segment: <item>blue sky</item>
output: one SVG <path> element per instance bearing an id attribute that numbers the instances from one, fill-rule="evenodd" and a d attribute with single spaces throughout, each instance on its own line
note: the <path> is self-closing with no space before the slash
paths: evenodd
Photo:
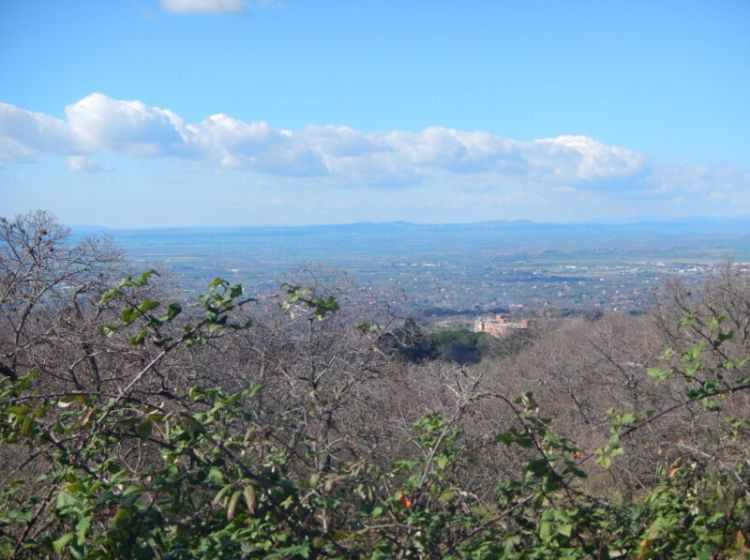
<path id="1" fill-rule="evenodd" d="M 570 221 L 750 214 L 750 3 L 745 0 L 681 1 L 399 1 L 207 0 L 37 1 L 7 0 L 0 4 L 0 216 L 44 206 L 68 223 L 119 226 L 335 223 L 368 220 L 435 222 L 516 219 Z"/>

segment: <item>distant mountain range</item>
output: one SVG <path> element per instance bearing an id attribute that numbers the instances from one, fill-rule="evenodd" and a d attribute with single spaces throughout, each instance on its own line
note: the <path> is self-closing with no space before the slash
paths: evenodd
<path id="1" fill-rule="evenodd" d="M 161 254 L 205 254 L 212 252 L 272 253 L 285 258 L 328 258 L 335 261 L 341 256 L 400 254 L 447 254 L 485 252 L 503 254 L 552 250 L 558 251 L 623 250 L 640 252 L 645 255 L 676 251 L 690 257 L 696 246 L 717 253 L 717 259 L 730 254 L 741 257 L 750 250 L 750 217 L 736 218 L 696 218 L 676 220 L 657 220 L 614 223 L 540 223 L 528 221 L 493 221 L 458 224 L 422 224 L 406 222 L 366 222 L 332 225 L 294 226 L 186 227 L 123 229 L 90 226 L 72 226 L 74 240 L 89 235 L 108 235 L 126 250 L 137 255 L 145 249 L 151 255 L 158 247 Z"/>
<path id="2" fill-rule="evenodd" d="M 340 224 L 257 226 L 252 225 L 232 226 L 185 226 L 130 228 L 115 228 L 97 225 L 69 225 L 76 236 L 108 232 L 114 234 L 129 232 L 175 232 L 194 233 L 212 231 L 230 232 L 247 231 L 269 232 L 276 231 L 376 231 L 380 232 L 387 231 L 424 230 L 422 231 L 449 230 L 457 231 L 494 229 L 524 231 L 542 230 L 546 231 L 583 230 L 605 230 L 626 231 L 635 230 L 716 233 L 750 233 L 750 216 L 725 218 L 707 217 L 696 217 L 677 219 L 653 219 L 629 221 L 585 222 L 564 223 L 548 222 L 538 222 L 527 220 L 502 220 L 461 223 L 418 223 L 403 221 L 377 222 L 357 222 Z"/>

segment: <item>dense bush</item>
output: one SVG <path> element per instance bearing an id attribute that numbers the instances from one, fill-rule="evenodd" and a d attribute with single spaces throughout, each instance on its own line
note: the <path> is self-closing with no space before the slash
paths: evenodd
<path id="1" fill-rule="evenodd" d="M 431 333 L 426 332 L 409 316 L 401 325 L 387 329 L 380 333 L 377 342 L 379 348 L 394 359 L 415 364 L 421 364 L 428 361 L 437 360 L 464 365 L 480 363 L 484 357 L 515 356 L 535 338 L 535 331 L 522 330 L 500 339 L 485 333 L 478 333 L 465 329 L 443 330 Z"/>

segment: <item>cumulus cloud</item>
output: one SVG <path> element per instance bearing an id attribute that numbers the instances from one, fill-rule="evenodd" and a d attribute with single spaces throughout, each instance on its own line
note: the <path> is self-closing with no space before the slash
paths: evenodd
<path id="1" fill-rule="evenodd" d="M 45 153 L 68 153 L 74 145 L 74 136 L 66 123 L 60 120 L 46 115 L 25 110 L 9 104 L 0 102 L 0 161 L 11 161 L 32 158 Z"/>
<path id="2" fill-rule="evenodd" d="M 559 136 L 554 138 L 539 139 L 526 144 L 525 158 L 530 164 L 530 168 L 542 179 L 554 182 L 587 181 L 624 177 L 634 175 L 644 168 L 647 160 L 643 155 L 621 147 L 606 145 L 586 136 Z"/>
<path id="3" fill-rule="evenodd" d="M 224 13 L 241 12 L 246 8 L 244 0 L 161 0 L 161 6 L 166 11 L 180 13 Z"/>
<path id="4" fill-rule="evenodd" d="M 181 132 L 184 128 L 182 120 L 170 111 L 154 107 L 149 107 L 139 101 L 128 101 L 116 100 L 98 93 L 94 93 L 65 109 L 68 125 L 81 149 L 93 152 L 112 152 L 134 157 L 154 157 L 177 154 L 184 149 L 185 138 Z"/>
<path id="5" fill-rule="evenodd" d="M 417 132 L 389 131 L 366 133 L 345 126 L 311 125 L 299 130 L 278 129 L 263 121 L 242 121 L 225 114 L 214 114 L 199 122 L 189 123 L 168 109 L 150 106 L 138 100 L 118 100 L 99 93 L 94 93 L 65 108 L 65 120 L 0 103 L 0 161 L 13 161 L 39 157 L 45 154 L 69 156 L 68 168 L 77 171 L 91 171 L 97 167 L 91 156 L 110 154 L 131 158 L 152 158 L 173 157 L 207 162 L 218 166 L 289 178 L 312 177 L 332 185 L 361 185 L 400 186 L 446 176 L 464 184 L 547 184 L 555 187 L 574 185 L 578 188 L 594 189 L 617 185 L 650 172 L 650 163 L 644 155 L 622 147 L 608 145 L 586 136 L 562 136 L 526 141 L 505 138 L 483 131 L 465 131 L 441 127 L 430 127 Z M 665 183 L 675 180 L 676 171 L 665 171 L 660 180 Z"/>

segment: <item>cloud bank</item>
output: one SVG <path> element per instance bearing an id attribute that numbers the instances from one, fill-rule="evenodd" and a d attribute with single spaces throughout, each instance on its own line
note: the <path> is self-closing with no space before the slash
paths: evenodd
<path id="1" fill-rule="evenodd" d="M 278 9 L 286 7 L 281 0 L 257 0 L 253 1 L 243 0 L 161 0 L 161 6 L 164 11 L 174 13 L 211 14 L 236 14 L 251 9 L 255 10 Z"/>
<path id="2" fill-rule="evenodd" d="M 481 131 L 467 131 L 434 126 L 415 132 L 394 130 L 366 133 L 346 126 L 310 125 L 298 130 L 279 129 L 263 121 L 243 121 L 219 112 L 199 122 L 189 123 L 169 109 L 150 106 L 138 100 L 118 100 L 96 92 L 65 108 L 63 119 L 0 102 L 0 164 L 37 160 L 46 156 L 66 157 L 69 171 L 90 173 L 113 170 L 96 162 L 99 156 L 117 156 L 135 160 L 165 158 L 194 162 L 216 169 L 227 168 L 284 181 L 289 186 L 309 186 L 381 188 L 395 189 L 425 184 L 451 187 L 460 192 L 533 193 L 538 197 L 559 199 L 562 193 L 571 200 L 587 201 L 594 195 L 615 204 L 631 199 L 648 208 L 648 200 L 661 199 L 683 204 L 686 198 L 717 201 L 739 196 L 750 189 L 750 171 L 736 167 L 659 163 L 638 152 L 579 135 L 567 135 L 531 140 L 516 140 Z"/>
<path id="3" fill-rule="evenodd" d="M 242 0 L 161 0 L 162 9 L 169 12 L 184 13 L 225 13 L 240 12 L 245 9 L 245 2 Z"/>
<path id="4" fill-rule="evenodd" d="M 280 177 L 295 178 L 312 177 L 347 186 L 398 186 L 418 183 L 437 176 L 474 180 L 483 185 L 498 183 L 569 185 L 592 188 L 640 176 L 649 171 L 651 163 L 644 155 L 625 148 L 605 144 L 587 136 L 566 135 L 532 140 L 514 140 L 480 131 L 466 131 L 433 126 L 417 132 L 389 131 L 366 133 L 345 126 L 311 125 L 299 130 L 278 129 L 263 121 L 241 121 L 225 114 L 214 114 L 197 123 L 189 123 L 170 110 L 146 105 L 140 101 L 117 100 L 100 93 L 94 93 L 65 108 L 65 119 L 60 119 L 0 102 L 0 161 L 8 163 L 54 155 L 69 157 L 68 168 L 79 171 L 96 169 L 92 156 L 116 155 L 128 158 L 180 158 Z M 198 6 L 215 2 L 170 0 L 175 4 Z"/>

